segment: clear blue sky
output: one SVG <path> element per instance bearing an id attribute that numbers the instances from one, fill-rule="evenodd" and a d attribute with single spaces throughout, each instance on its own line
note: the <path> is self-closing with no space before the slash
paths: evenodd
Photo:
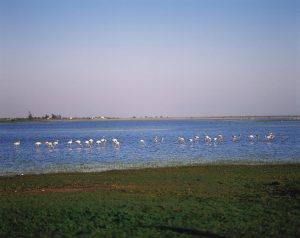
<path id="1" fill-rule="evenodd" d="M 41 116 L 49 112 L 66 116 L 198 116 L 221 115 L 261 115 L 300 114 L 300 21 L 299 0 L 188 0 L 176 1 L 172 0 L 108 1 L 26 0 L 0 0 L 0 117 L 25 117 L 30 110 L 34 115 Z"/>

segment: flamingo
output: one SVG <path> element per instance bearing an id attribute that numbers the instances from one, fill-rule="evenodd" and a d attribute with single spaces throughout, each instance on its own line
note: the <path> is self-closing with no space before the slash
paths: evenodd
<path id="1" fill-rule="evenodd" d="M 49 149 L 53 149 L 54 147 L 53 143 L 51 142 L 46 142 L 47 144 L 45 145 L 47 145 Z"/>
<path id="2" fill-rule="evenodd" d="M 218 142 L 223 142 L 223 135 L 220 134 L 216 137 L 218 138 Z"/>
<path id="3" fill-rule="evenodd" d="M 199 141 L 200 137 L 201 136 L 195 135 L 194 137 L 194 141 L 197 142 Z"/>
<path id="4" fill-rule="evenodd" d="M 193 139 L 191 138 L 189 138 L 189 143 L 192 144 L 193 143 Z"/>
<path id="5" fill-rule="evenodd" d="M 210 143 L 212 141 L 211 137 L 210 137 L 207 135 L 205 135 L 205 140 L 204 138 L 205 142 L 206 143 Z"/>
<path id="6" fill-rule="evenodd" d="M 184 138 L 182 137 L 178 137 L 177 140 L 179 144 L 184 144 L 185 142 Z"/>
<path id="7" fill-rule="evenodd" d="M 54 145 L 52 146 L 57 146 L 59 143 L 59 141 L 57 140 L 52 143 Z"/>
<path id="8" fill-rule="evenodd" d="M 19 146 L 21 142 L 19 141 L 21 140 L 14 142 L 15 147 L 16 146 Z"/>
<path id="9" fill-rule="evenodd" d="M 102 144 L 101 143 L 101 140 L 97 140 L 96 143 L 98 145 Z"/>
<path id="10" fill-rule="evenodd" d="M 104 137 L 100 140 L 101 142 L 101 144 L 105 145 L 107 141 Z"/>
<path id="11" fill-rule="evenodd" d="M 118 147 L 119 147 L 120 143 L 119 142 L 116 138 L 113 138 L 112 141 L 113 146 Z"/>
<path id="12" fill-rule="evenodd" d="M 87 147 L 91 148 L 91 146 L 92 146 L 90 141 L 88 140 L 86 140 L 85 143 L 87 146 Z"/>
<path id="13" fill-rule="evenodd" d="M 271 132 L 267 135 L 266 136 L 267 140 L 269 141 L 273 141 L 273 140 L 275 137 L 275 135 Z"/>
<path id="14" fill-rule="evenodd" d="M 72 145 L 72 139 L 68 141 L 67 143 L 70 147 Z"/>
<path id="15" fill-rule="evenodd" d="M 76 140 L 75 143 L 81 146 L 82 146 L 82 145 L 80 140 Z"/>
<path id="16" fill-rule="evenodd" d="M 142 138 L 139 142 L 144 145 L 145 143 L 145 142 Z"/>
<path id="17" fill-rule="evenodd" d="M 41 142 L 37 141 L 36 143 L 35 141 L 35 146 L 38 147 L 42 144 Z"/>
<path id="18" fill-rule="evenodd" d="M 238 140 L 238 136 L 234 135 L 232 137 L 232 141 L 235 142 L 239 141 Z"/>
<path id="19" fill-rule="evenodd" d="M 153 143 L 158 143 L 158 137 L 156 135 L 153 139 Z"/>

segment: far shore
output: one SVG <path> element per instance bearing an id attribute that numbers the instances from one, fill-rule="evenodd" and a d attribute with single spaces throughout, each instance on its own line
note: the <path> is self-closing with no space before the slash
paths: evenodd
<path id="1" fill-rule="evenodd" d="M 0 118 L 0 122 L 46 122 L 69 121 L 141 121 L 164 120 L 256 120 L 269 121 L 267 120 L 276 121 L 300 121 L 300 115 L 286 115 L 264 116 L 254 116 L 250 115 L 248 116 L 201 116 L 179 117 L 156 116 L 154 117 L 64 117 L 60 119 L 55 119 L 47 118 L 49 119 L 41 118 L 37 117 L 32 119 L 24 118 Z"/>

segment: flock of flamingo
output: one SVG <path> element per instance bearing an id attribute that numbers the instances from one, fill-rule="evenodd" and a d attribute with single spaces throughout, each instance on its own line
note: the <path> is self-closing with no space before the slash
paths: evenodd
<path id="1" fill-rule="evenodd" d="M 211 143 L 220 143 L 224 141 L 224 136 L 220 134 L 214 137 L 210 137 L 209 135 L 205 135 L 204 138 L 204 142 L 208 144 Z M 187 140 L 183 137 L 178 137 L 177 139 L 177 143 L 182 144 L 188 143 L 190 144 L 197 143 L 200 141 L 200 137 L 201 136 L 197 135 L 192 138 L 188 138 Z M 90 148 L 92 147 L 94 143 L 93 139 L 83 141 L 79 140 L 75 140 L 74 143 L 78 146 L 83 147 L 83 145 Z M 52 149 L 60 143 L 57 139 L 56 141 L 50 142 L 48 141 L 44 142 L 45 145 L 50 149 Z M 99 146 L 103 146 L 107 144 L 107 139 L 103 136 L 102 139 L 96 140 L 95 143 Z M 164 141 L 164 137 L 160 137 L 156 136 L 152 138 L 152 143 L 161 143 Z M 265 139 L 270 142 L 274 140 L 275 136 L 272 132 L 271 132 L 266 135 L 265 134 Z M 112 145 L 116 148 L 120 147 L 120 143 L 117 138 L 113 138 L 111 141 Z M 247 136 L 250 141 L 259 140 L 260 136 L 259 134 L 254 135 L 250 134 L 252 135 Z M 242 135 L 234 135 L 230 138 L 232 142 L 237 142 L 241 139 Z M 43 143 L 39 141 L 38 141 L 33 144 L 38 148 L 43 144 Z M 67 141 L 67 146 L 71 147 L 73 143 L 73 139 Z M 14 146 L 18 147 L 21 143 L 20 139 L 19 141 L 14 142 Z M 145 140 L 140 138 L 139 142 L 140 144 L 145 145 Z"/>

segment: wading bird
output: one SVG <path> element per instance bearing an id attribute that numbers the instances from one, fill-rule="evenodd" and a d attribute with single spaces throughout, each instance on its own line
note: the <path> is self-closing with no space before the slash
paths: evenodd
<path id="1" fill-rule="evenodd" d="M 113 146 L 115 147 L 119 147 L 120 145 L 119 141 L 115 138 L 113 138 L 112 141 Z"/>
<path id="2" fill-rule="evenodd" d="M 91 148 L 92 145 L 90 141 L 88 140 L 86 140 L 85 143 L 87 147 Z"/>
<path id="3" fill-rule="evenodd" d="M 184 144 L 185 143 L 185 139 L 182 137 L 178 137 L 177 140 L 179 144 Z"/>
<path id="4" fill-rule="evenodd" d="M 42 143 L 38 141 L 39 142 L 35 142 L 35 146 L 38 147 L 42 144 Z"/>
<path id="5" fill-rule="evenodd" d="M 267 140 L 269 141 L 273 141 L 275 137 L 275 136 L 271 131 L 270 133 L 266 135 Z"/>
<path id="6" fill-rule="evenodd" d="M 239 138 L 238 136 L 234 135 L 232 137 L 232 142 L 237 142 Z"/>
<path id="7" fill-rule="evenodd" d="M 72 145 L 72 139 L 68 141 L 67 143 L 70 147 Z"/>
<path id="8" fill-rule="evenodd" d="M 18 141 L 14 142 L 14 144 L 15 146 L 19 146 L 21 142 L 19 141 Z"/>
<path id="9" fill-rule="evenodd" d="M 45 142 L 45 143 L 48 147 L 48 149 L 53 149 L 54 147 L 53 143 L 51 142 Z"/>
<path id="10" fill-rule="evenodd" d="M 80 140 L 76 140 L 75 143 L 81 146 L 82 146 L 82 145 Z"/>
<path id="11" fill-rule="evenodd" d="M 223 138 L 224 140 L 223 135 L 220 134 L 217 136 L 218 142 L 223 142 Z"/>
<path id="12" fill-rule="evenodd" d="M 59 143 L 59 141 L 57 140 L 52 143 L 54 145 L 52 146 L 57 146 Z"/>
<path id="13" fill-rule="evenodd" d="M 205 143 L 210 143 L 212 140 L 212 138 L 207 135 L 205 135 L 205 139 L 204 137 Z"/>
<path id="14" fill-rule="evenodd" d="M 100 140 L 102 145 L 105 145 L 107 143 L 107 139 L 105 139 L 104 137 Z"/>

